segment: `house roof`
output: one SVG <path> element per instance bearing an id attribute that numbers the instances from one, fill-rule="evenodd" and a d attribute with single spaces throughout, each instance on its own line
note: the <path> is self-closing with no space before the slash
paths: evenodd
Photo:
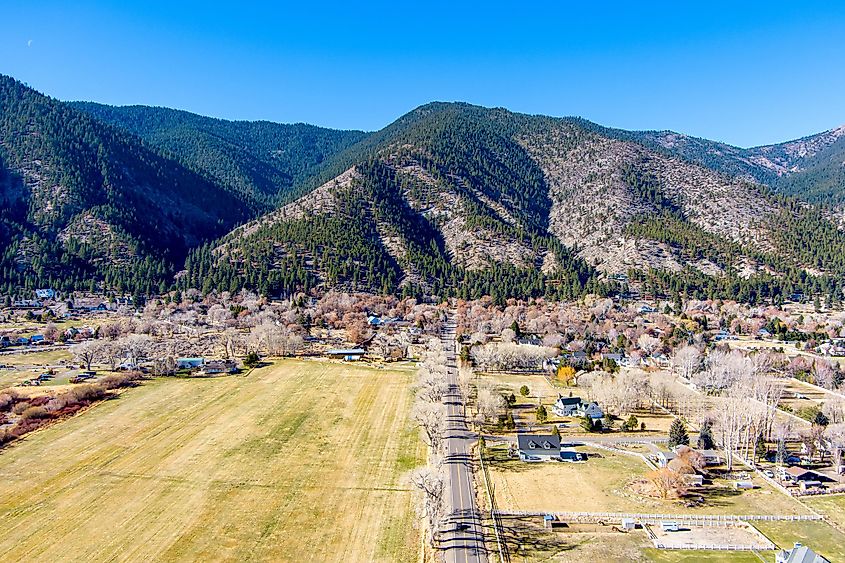
<path id="1" fill-rule="evenodd" d="M 575 396 L 571 397 L 567 397 L 559 396 L 556 402 L 562 405 L 578 405 L 582 402 L 580 397 Z"/>
<path id="2" fill-rule="evenodd" d="M 552 454 L 559 454 L 560 450 L 560 439 L 556 436 L 552 435 L 530 434 L 517 434 L 518 447 L 520 451 L 530 454 L 534 453 L 547 455 Z"/>
<path id="3" fill-rule="evenodd" d="M 797 545 L 791 550 L 785 552 L 789 554 L 787 557 L 782 559 L 785 563 L 831 563 L 827 559 L 815 553 L 813 550 L 806 546 L 801 545 Z"/>
<path id="4" fill-rule="evenodd" d="M 352 348 L 350 349 L 333 349 L 327 350 L 326 354 L 333 355 L 354 355 L 365 354 L 365 350 L 360 348 Z"/>

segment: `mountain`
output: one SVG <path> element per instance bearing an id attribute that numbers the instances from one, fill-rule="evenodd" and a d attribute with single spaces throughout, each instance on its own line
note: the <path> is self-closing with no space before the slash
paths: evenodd
<path id="1" fill-rule="evenodd" d="M 228 121 L 161 107 L 137 106 L 117 107 L 88 102 L 71 102 L 71 106 L 87 113 L 99 120 L 132 133 L 193 169 L 204 172 L 232 190 L 269 205 L 288 199 L 295 195 L 291 190 L 313 174 L 325 161 L 363 138 L 366 134 L 360 131 L 344 131 L 328 129 L 305 124 L 282 124 L 263 121 Z"/>
<path id="2" fill-rule="evenodd" d="M 333 131 L 310 126 L 223 121 L 163 108 L 106 106 L 55 101 L 3 76 L 0 80 L 0 289 L 9 294 L 40 285 L 149 293 L 173 288 L 236 291 L 247 288 L 271 295 L 334 288 L 426 296 L 491 297 L 499 303 L 510 297 L 576 298 L 587 293 L 637 292 L 776 301 L 793 292 L 829 295 L 832 302 L 841 299 L 845 264 L 845 237 L 832 206 L 842 195 L 843 128 L 782 144 L 746 149 L 668 132 L 632 132 L 606 128 L 582 119 L 534 116 L 458 103 L 432 103 L 419 107 L 377 132 Z"/>
<path id="3" fill-rule="evenodd" d="M 0 236 L 2 283 L 8 295 L 20 287 L 49 284 L 59 288 L 87 286 L 106 279 L 111 287 L 153 289 L 168 282 L 172 265 L 181 264 L 187 251 L 204 241 L 222 235 L 237 224 L 267 209 L 263 203 L 228 190 L 208 176 L 189 169 L 132 135 L 98 121 L 84 113 L 37 92 L 8 77 L 0 76 Z"/>
<path id="4" fill-rule="evenodd" d="M 449 293 L 470 298 L 485 294 L 577 296 L 586 291 L 606 291 L 623 273 L 655 290 L 693 294 L 738 295 L 748 299 L 780 296 L 797 288 L 834 293 L 835 276 L 845 272 L 845 237 L 823 211 L 774 194 L 745 174 L 731 175 L 658 146 L 656 140 L 609 130 L 580 119 L 531 116 L 461 104 L 436 103 L 423 106 L 339 154 L 323 170 L 335 176 L 299 199 L 228 234 L 216 248 L 205 248 L 194 256 L 184 283 L 198 283 L 197 268 L 215 272 L 210 287 L 260 286 L 271 292 L 305 289 L 318 285 L 387 291 Z M 744 162 L 738 157 L 724 165 Z"/>
<path id="5" fill-rule="evenodd" d="M 600 128 L 605 135 L 625 140 L 632 140 L 653 149 L 706 167 L 729 176 L 742 178 L 766 185 L 780 193 L 795 196 L 810 202 L 840 205 L 845 203 L 845 125 L 824 132 L 787 142 L 744 149 L 726 144 L 667 131 L 628 131 Z"/>

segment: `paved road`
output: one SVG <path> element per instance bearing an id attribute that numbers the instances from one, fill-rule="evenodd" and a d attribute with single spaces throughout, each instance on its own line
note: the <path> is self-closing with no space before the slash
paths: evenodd
<path id="1" fill-rule="evenodd" d="M 470 452 L 470 448 L 475 438 L 467 426 L 464 407 L 457 383 L 457 369 L 455 349 L 455 326 L 451 318 L 441 336 L 443 347 L 446 352 L 448 373 L 447 378 L 449 388 L 443 402 L 447 405 L 448 421 L 445 440 L 446 486 L 451 513 L 446 517 L 440 536 L 440 545 L 445 553 L 447 563 L 464 563 L 473 562 L 486 563 L 487 559 L 480 516 L 475 500 L 472 467 L 473 460 Z"/>

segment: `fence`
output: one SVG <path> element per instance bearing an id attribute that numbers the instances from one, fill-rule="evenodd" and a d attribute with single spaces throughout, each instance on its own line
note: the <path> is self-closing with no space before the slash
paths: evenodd
<path id="1" fill-rule="evenodd" d="M 633 519 L 642 524 L 658 524 L 664 521 L 674 521 L 680 524 L 703 525 L 725 525 L 738 522 L 759 521 L 814 521 L 823 520 L 822 516 L 817 514 L 801 515 L 709 515 L 687 514 L 655 514 L 633 513 L 593 512 L 548 512 L 526 511 L 506 511 L 494 510 L 498 516 L 519 516 L 523 517 L 553 515 L 561 521 L 600 522 L 617 522 L 621 523 L 622 519 Z"/>
<path id="2" fill-rule="evenodd" d="M 498 509 L 496 510 L 494 498 L 492 492 L 492 486 L 490 482 L 486 467 L 483 460 L 483 451 L 479 444 L 479 458 L 481 470 L 485 485 L 485 487 L 490 505 L 494 531 L 498 548 L 500 563 L 506 563 L 510 560 L 506 556 L 506 548 L 503 548 L 499 530 L 501 522 Z"/>
<path id="3" fill-rule="evenodd" d="M 703 550 L 726 551 L 747 551 L 770 550 L 775 550 L 778 548 L 772 543 L 761 545 L 753 545 L 749 544 L 743 545 L 702 544 L 697 544 L 690 543 L 686 544 L 668 545 L 655 541 L 654 546 L 659 549 L 670 550 Z"/>

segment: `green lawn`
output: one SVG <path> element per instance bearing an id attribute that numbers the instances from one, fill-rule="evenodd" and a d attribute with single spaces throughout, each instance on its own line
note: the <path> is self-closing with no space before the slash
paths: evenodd
<path id="1" fill-rule="evenodd" d="M 802 498 L 802 502 L 809 506 L 814 510 L 824 515 L 841 528 L 845 529 L 845 494 L 838 494 L 834 495 L 827 495 Z"/>
<path id="2" fill-rule="evenodd" d="M 821 521 L 791 522 L 753 522 L 752 524 L 778 546 L 783 549 L 792 548 L 795 542 L 800 542 L 834 562 L 845 561 L 845 535 L 826 523 Z"/>

